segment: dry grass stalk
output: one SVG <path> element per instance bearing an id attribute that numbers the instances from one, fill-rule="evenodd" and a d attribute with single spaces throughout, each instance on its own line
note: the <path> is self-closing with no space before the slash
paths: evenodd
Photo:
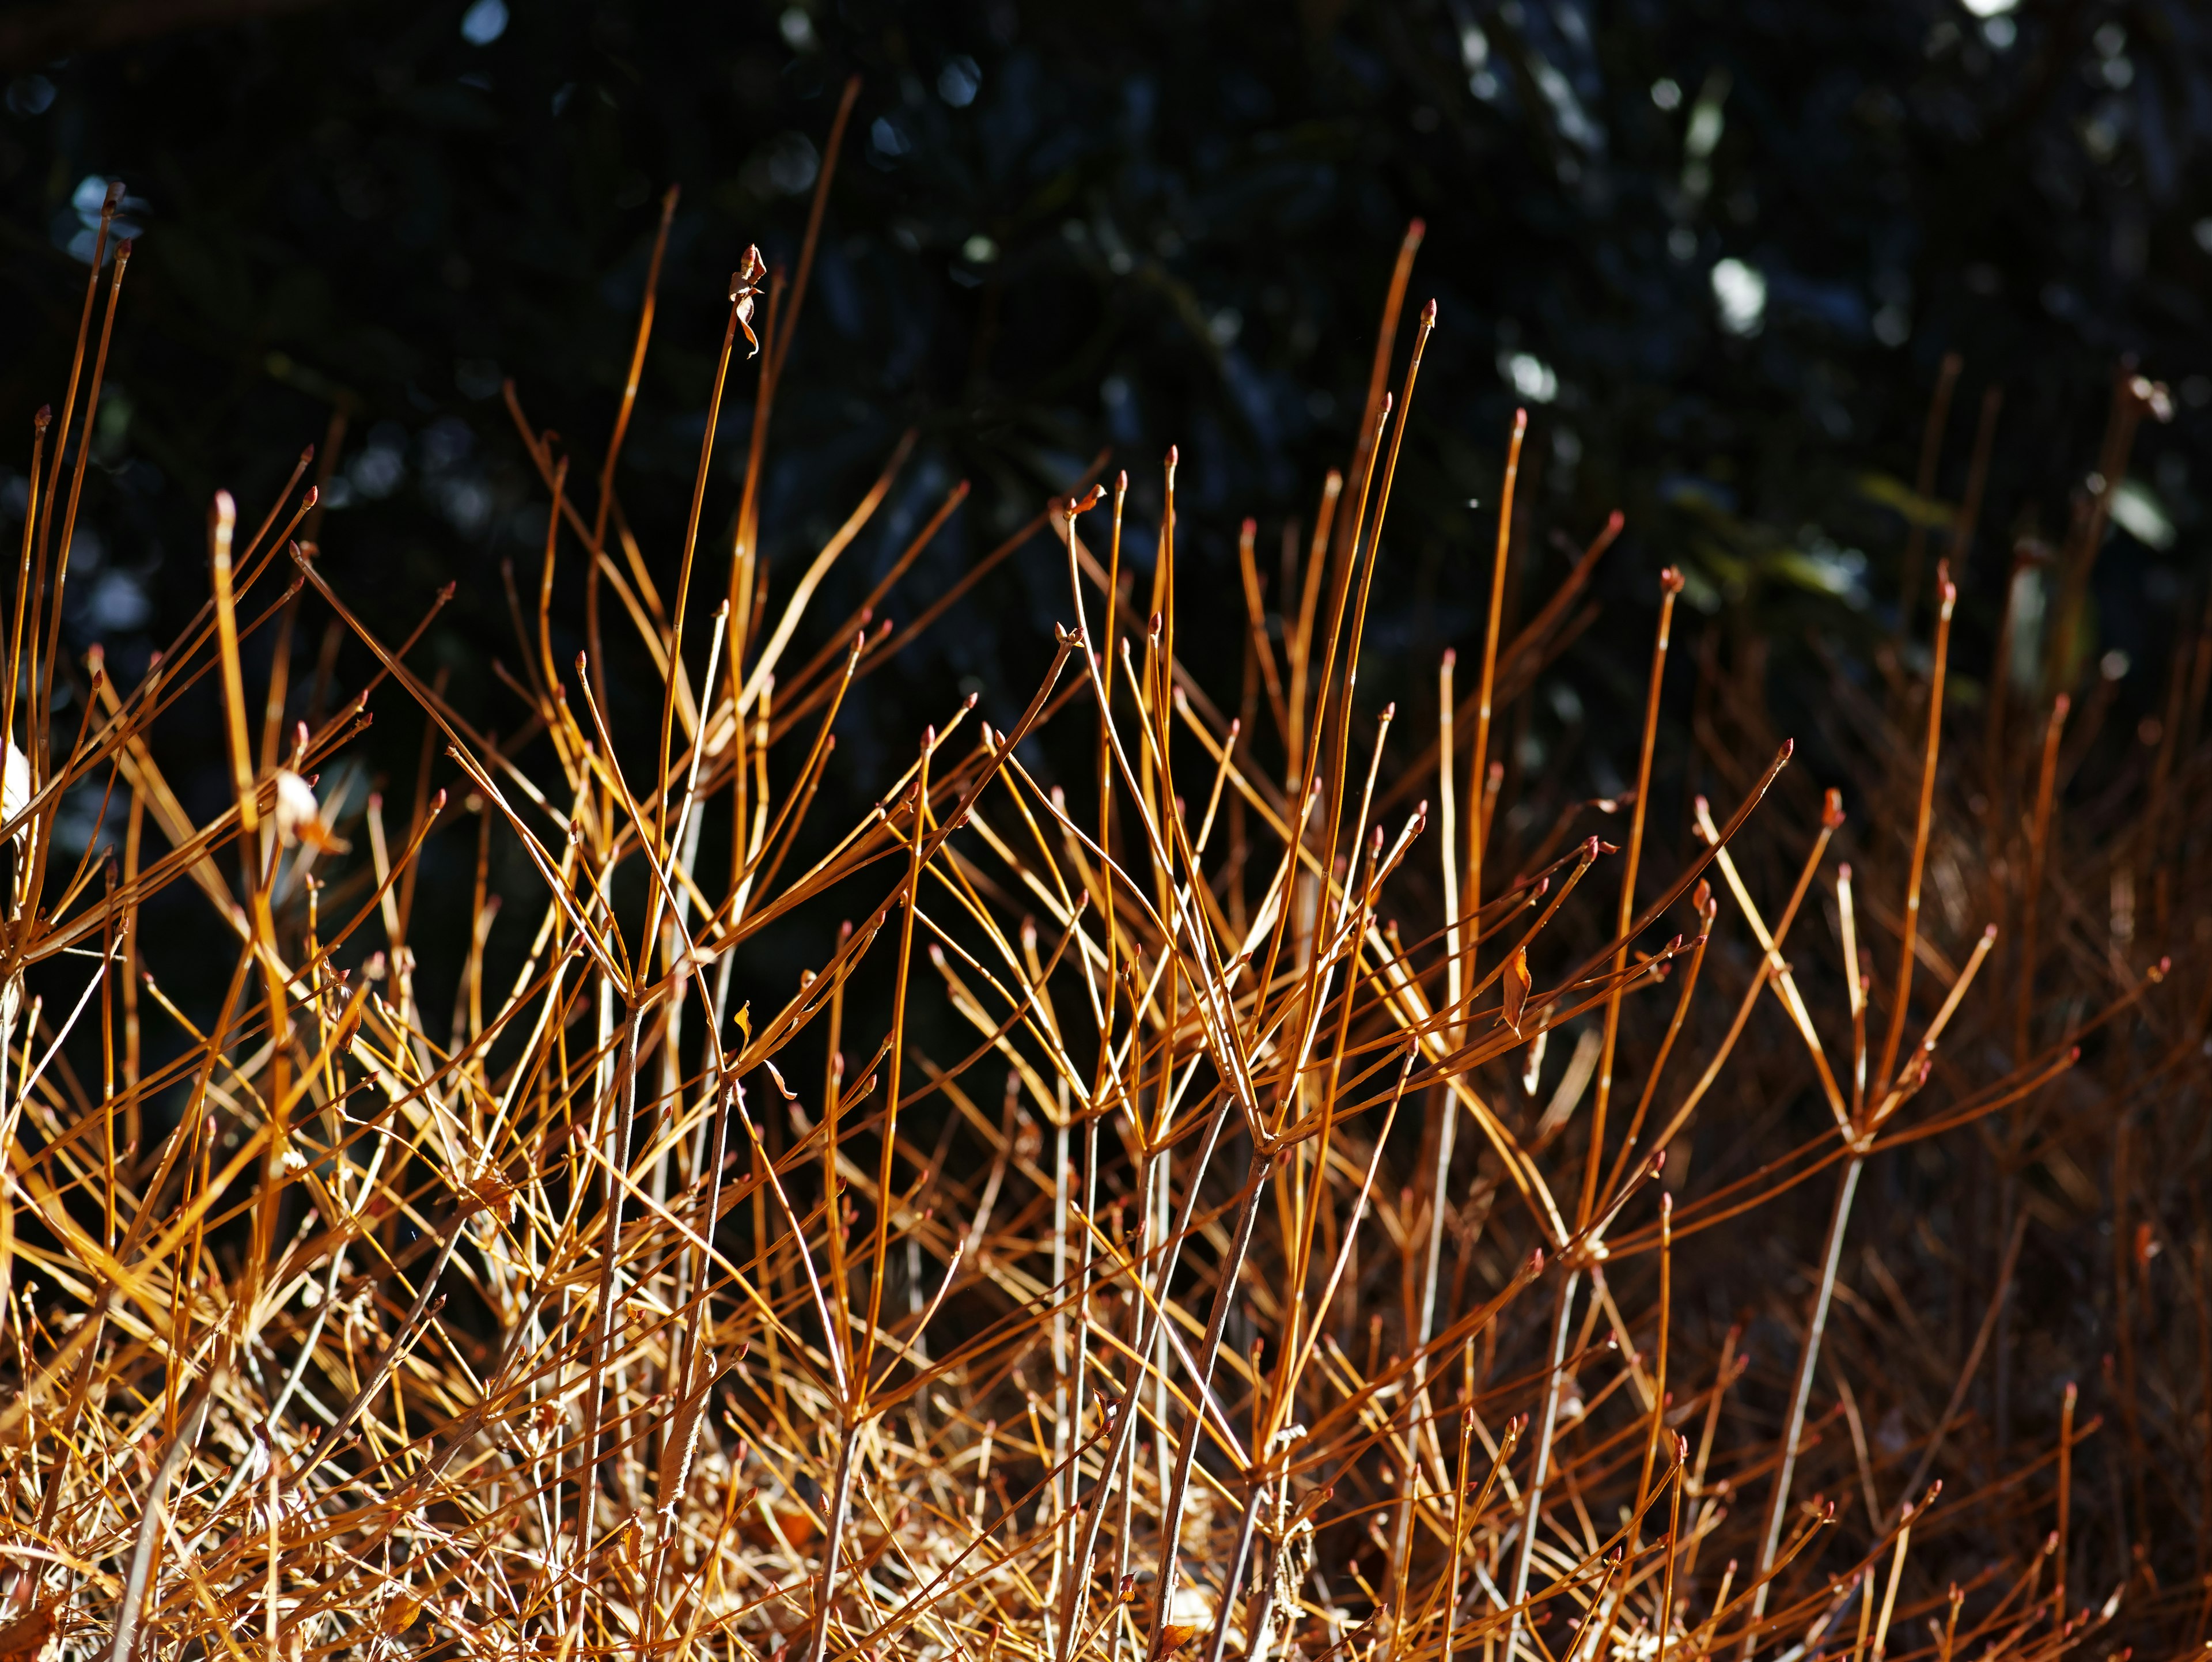
<path id="1" fill-rule="evenodd" d="M 841 837 L 807 824 L 843 703 L 942 603 L 896 633 L 871 614 L 962 492 L 864 606 L 826 630 L 808 609 L 906 448 L 780 608 L 765 605 L 750 484 L 725 574 L 697 569 L 721 386 L 754 366 L 756 478 L 810 260 L 792 282 L 756 258 L 735 278 L 673 599 L 665 606 L 625 530 L 608 549 L 634 366 L 587 519 L 508 393 L 552 505 L 534 619 L 517 603 L 522 738 L 496 745 L 376 638 L 309 545 L 289 540 L 315 495 L 286 496 L 242 537 L 227 496 L 210 522 L 213 594 L 137 686 L 87 667 L 74 737 L 54 714 L 60 591 L 82 473 L 53 511 L 70 432 L 89 427 L 123 270 L 119 252 L 87 386 L 42 415 L 12 625 L 1 1248 L 16 1285 L 0 1417 L 8 1611 L 0 1654 L 805 1656 L 1506 1661 L 1936 1654 L 2034 1661 L 2108 1644 L 2161 1429 L 2142 1380 L 2184 1379 L 2142 1315 L 2164 1225 L 2115 1243 L 2125 1451 L 2105 1457 L 2128 1521 L 2098 1524 L 2086 1551 L 2068 1488 L 2087 1423 L 2042 1461 L 1940 1501 L 1929 1476 L 1964 1403 L 2013 1269 L 1923 1446 L 1870 1444 L 1861 1422 L 1920 1385 L 1865 1366 L 1875 1317 L 1829 1337 L 1862 1176 L 1911 1144 L 1978 1136 L 1995 1152 L 2017 1251 L 2085 1040 L 2119 1097 L 2198 1068 L 2201 1029 L 2145 954 L 2197 899 L 2186 857 L 2209 641 L 2197 647 L 2139 829 L 2088 844 L 2054 807 L 2065 703 L 1990 731 L 2018 800 L 1976 815 L 1941 764 L 1950 584 L 1908 741 L 1862 698 L 1868 812 L 1856 873 L 1828 861 L 1841 800 L 1794 784 L 1755 708 L 1708 663 L 1707 764 L 1735 786 L 1681 861 L 1650 813 L 1674 594 L 1662 580 L 1626 852 L 1593 836 L 1530 850 L 1498 801 L 1497 740 L 1619 520 L 1525 630 L 1505 615 L 1510 464 L 1471 713 L 1457 709 L 1449 659 L 1437 744 L 1402 774 L 1352 697 L 1400 450 L 1432 306 L 1395 395 L 1384 376 L 1417 230 L 1401 261 L 1350 485 L 1332 476 L 1302 571 L 1287 538 L 1280 640 L 1269 632 L 1250 542 L 1243 551 L 1255 676 L 1225 722 L 1176 652 L 1174 458 L 1148 603 L 1124 554 L 1126 477 L 1048 510 L 1066 562 L 1070 624 L 1019 721 L 999 732 L 958 706 L 920 733 L 912 763 Z M 1833 1172 L 1837 1198 L 1796 1312 L 1788 1381 L 1741 1378 L 1746 1350 L 1683 1282 L 1717 1242 L 1762 1231 Z M 373 801 L 358 823 L 329 825 L 306 783 L 361 731 L 372 692 L 419 704 L 451 760 L 457 789 L 420 802 L 403 833 Z M 149 898 L 195 884 L 236 938 L 236 968 L 206 1032 L 137 971 L 160 962 L 137 921 Z M 282 682 L 247 685 L 244 648 L 320 604 L 376 665 L 374 679 L 316 732 Z M 204 822 L 167 788 L 158 720 L 198 682 L 220 689 L 234 801 Z M 655 741 L 617 745 L 607 725 L 597 594 L 611 587 L 660 670 Z M 410 914 L 414 871 L 428 840 L 477 816 L 477 913 L 457 931 Z M 542 884 L 535 916 L 500 927 L 529 942 L 520 974 L 487 985 L 493 838 L 512 839 Z M 127 794 L 128 840 L 71 867 L 54 841 L 64 793 Z M 590 572 L 592 651 L 556 663 L 548 621 L 556 565 Z M 746 944 L 774 931 L 809 942 L 816 965 L 795 989 L 751 985 Z M 1923 887 L 1978 861 L 1990 914 L 1929 928 Z M 462 953 L 460 1015 L 443 1033 L 418 998 L 418 953 Z M 1533 1120 L 1513 1104 L 1559 1031 L 1582 1057 Z M 1960 1562 L 1995 1533 L 2014 1555 L 1961 1594 L 1918 1571 Z M 974 1030 L 965 1054 L 933 1056 L 917 1034 L 924 1001 Z M 2155 896 L 2101 939 L 2091 882 Z M 140 1024 L 169 1022 L 181 1048 L 149 1068 Z M 1852 1436 L 1808 1428 L 1828 1377 Z M 1403 893 L 1434 921 L 1408 941 L 1385 910 Z M 1064 790 L 1034 776 L 1038 757 L 1078 758 Z M 1814 1118 L 1754 1112 L 1810 1091 Z"/>

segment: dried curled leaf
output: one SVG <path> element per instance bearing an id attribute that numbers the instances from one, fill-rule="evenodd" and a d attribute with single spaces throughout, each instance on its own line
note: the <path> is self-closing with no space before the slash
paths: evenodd
<path id="1" fill-rule="evenodd" d="M 748 247 L 740 267 L 732 277 L 730 297 L 737 308 L 737 321 L 750 348 L 749 357 L 759 355 L 760 344 L 751 326 L 757 299 L 761 291 L 760 280 L 765 271 L 765 265 L 757 246 Z"/>
<path id="2" fill-rule="evenodd" d="M 50 1603 L 29 1612 L 0 1630 L 0 1662 L 42 1662 L 54 1650 L 58 1630 L 56 1605 Z M 20 753 L 10 746 L 10 778 L 12 782 L 12 763 Z"/>
<path id="3" fill-rule="evenodd" d="M 344 839 L 337 837 L 323 817 L 313 787 L 303 776 L 287 770 L 278 771 L 273 816 L 280 841 L 287 847 L 301 843 L 322 853 L 344 853 L 349 845 Z"/>
<path id="4" fill-rule="evenodd" d="M 1521 1032 L 1523 1013 L 1533 983 L 1528 965 L 1525 947 L 1516 947 L 1506 965 L 1503 978 L 1503 1015 L 1507 1025 L 1517 1034 Z"/>

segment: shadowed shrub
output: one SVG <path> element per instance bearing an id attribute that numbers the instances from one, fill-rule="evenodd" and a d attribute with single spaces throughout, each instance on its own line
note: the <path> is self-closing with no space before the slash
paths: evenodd
<path id="1" fill-rule="evenodd" d="M 311 455 L 258 519 L 218 495 L 210 514 L 210 599 L 134 686 L 58 656 L 72 530 L 129 245 L 104 265 L 104 217 L 62 413 L 40 418 L 9 645 L 4 1090 L 6 1654 L 927 1657 L 1617 1658 L 2057 1655 L 2203 1640 L 2207 1444 L 2201 837 L 2212 633 L 2173 655 L 2164 717 L 2106 734 L 2113 674 L 2081 662 L 2087 578 L 2155 385 L 2122 375 L 2094 489 L 2062 548 L 2021 547 L 2015 570 L 2050 575 L 2048 617 L 2005 616 L 1972 704 L 1950 699 L 1954 587 L 1940 563 L 1920 632 L 1835 675 L 1814 779 L 1764 705 L 1758 655 L 1715 629 L 1675 642 L 1676 573 L 1650 574 L 1659 619 L 1640 694 L 1584 713 L 1638 735 L 1637 776 L 1608 801 L 1577 800 L 1524 720 L 1620 527 L 1617 515 L 1540 598 L 1511 432 L 1483 629 L 1418 715 L 1355 697 L 1433 305 L 1403 320 L 1417 238 L 1401 250 L 1357 447 L 1267 583 L 1245 523 L 1241 636 L 1179 637 L 1174 451 L 1158 524 L 1135 525 L 1106 461 L 898 624 L 883 609 L 967 494 L 957 487 L 856 609 L 822 615 L 823 580 L 886 498 L 908 446 L 803 570 L 758 558 L 762 460 L 809 265 L 735 273 L 684 540 L 654 574 L 615 492 L 631 398 L 594 459 L 530 425 L 526 379 L 506 397 L 549 502 L 541 566 L 509 572 L 505 711 L 463 711 L 409 661 L 422 631 L 386 641 L 349 607 L 345 551 L 316 546 Z M 1042 546 L 1057 563 L 1065 611 L 1048 671 L 994 726 L 977 700 L 902 712 L 916 749 L 861 783 L 876 806 L 840 831 L 815 823 L 841 716 L 960 595 Z M 165 732 L 219 721 L 230 798 L 195 804 L 164 777 Z M 343 769 L 371 713 L 422 728 L 411 798 Z M 165 991 L 166 930 L 222 940 L 228 983 Z M 754 399 L 743 495 L 710 501 L 726 401 Z M 418 873 L 441 844 L 474 872 L 465 915 L 416 905 Z M 627 630 L 653 673 L 611 728 L 605 638 Z M 2101 1378 L 2064 1376 L 2087 1332 L 2111 1353 Z M 587 653 L 556 652 L 580 586 Z"/>

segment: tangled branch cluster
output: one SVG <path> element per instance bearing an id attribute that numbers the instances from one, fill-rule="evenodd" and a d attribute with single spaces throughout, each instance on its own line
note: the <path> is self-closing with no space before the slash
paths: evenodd
<path id="1" fill-rule="evenodd" d="M 2005 1656 L 2110 1651 L 2123 1608 L 2177 1635 L 2203 1615 L 2146 1547 L 2158 1531 L 2204 1539 L 2191 1325 L 2204 1244 L 2163 1206 L 2160 1162 L 2184 1160 L 2209 983 L 2152 955 L 2200 914 L 2195 805 L 2211 648 L 2180 654 L 2156 758 L 2068 820 L 2063 640 L 2026 719 L 1992 699 L 1981 756 L 1946 700 L 1954 591 L 1942 577 L 1927 669 L 1880 690 L 1840 683 L 1834 712 L 1872 830 L 1851 837 L 1839 792 L 1807 787 L 1739 676 L 1700 667 L 1697 734 L 1722 807 L 1663 855 L 1651 804 L 1677 581 L 1662 577 L 1637 777 L 1620 800 L 1581 805 L 1518 779 L 1525 801 L 1559 812 L 1548 837 L 1511 815 L 1504 717 L 1571 636 L 1571 615 L 1618 519 L 1524 624 L 1509 613 L 1523 426 L 1507 464 L 1486 636 L 1439 671 L 1437 732 L 1411 764 L 1353 691 L 1432 306 L 1386 394 L 1413 253 L 1400 260 L 1352 466 L 1332 477 L 1271 613 L 1242 549 L 1249 629 L 1241 715 L 1224 718 L 1178 641 L 1175 457 L 1146 581 L 1127 549 L 1127 478 L 1054 505 L 899 630 L 874 613 L 963 496 L 956 490 L 861 607 L 825 628 L 822 580 L 877 508 L 907 454 L 771 605 L 757 550 L 762 451 L 808 264 L 735 283 L 673 594 L 610 531 L 625 398 L 595 503 L 580 506 L 564 456 L 509 399 L 552 502 L 534 612 L 511 590 L 526 721 L 496 742 L 377 637 L 309 542 L 307 461 L 249 536 L 219 497 L 208 603 L 135 687 L 58 660 L 61 598 L 89 430 L 128 256 L 118 250 L 57 428 L 43 417 L 11 616 L 1 1655 L 1541 1659 Z M 837 727 L 869 675 L 1028 540 L 1054 538 L 1068 619 L 1018 721 L 946 709 L 874 808 L 841 836 L 810 820 Z M 2067 1386 L 2055 1437 L 2025 1453 L 1979 1413 L 2030 1217 L 2074 1227 L 2108 1206 L 2121 1425 L 2100 1429 Z M 1869 1176 L 1962 1143 L 1983 1151 L 2009 1246 L 1964 1354 L 1860 1236 Z M 556 661 L 551 601 L 564 560 L 585 561 L 659 668 L 658 733 L 617 745 L 607 723 L 603 657 Z M 359 736 L 373 697 L 422 711 L 453 794 L 427 787 L 404 822 L 374 798 L 341 811 L 310 782 Z M 186 884 L 236 940 L 212 1024 L 196 1026 L 145 971 L 162 942 L 140 939 L 148 902 Z M 758 368 L 746 490 L 725 573 L 698 557 L 735 338 Z M 195 819 L 161 770 L 163 714 L 203 683 L 220 689 L 232 800 Z M 319 609 L 372 663 L 364 684 L 318 721 L 288 678 L 298 621 Z M 415 874 L 432 837 L 474 837 L 471 916 L 450 928 L 415 914 Z M 1806 1231 L 1819 1246 L 1747 1329 L 1699 1289 Z M 107 794 L 112 835 L 70 864 L 56 805 L 88 785 Z M 536 871 L 535 916 L 501 917 L 488 875 L 495 843 Z M 749 942 L 785 938 L 814 964 L 794 989 L 744 969 Z M 418 953 L 460 953 L 450 1024 L 418 999 Z M 494 927 L 528 942 L 511 983 L 484 971 Z M 2085 575 L 2102 526 L 2089 516 L 2059 557 Z M 86 700 L 73 736 L 55 717 L 58 673 Z M 249 685 L 248 648 L 273 633 L 272 679 Z"/>

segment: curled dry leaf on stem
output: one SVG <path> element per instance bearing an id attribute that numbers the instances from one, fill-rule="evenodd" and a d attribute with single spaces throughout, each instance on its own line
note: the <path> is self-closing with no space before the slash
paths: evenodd
<path id="1" fill-rule="evenodd" d="M 1509 629 L 1520 422 L 1515 425 L 1480 637 L 1376 723 L 1356 699 L 1371 586 L 1398 577 L 1383 531 L 1433 309 L 1399 339 L 1418 234 L 1399 250 L 1356 447 L 1288 554 L 1281 618 L 1248 606 L 1226 669 L 1184 570 L 1171 451 L 1153 525 L 1083 477 L 1056 480 L 1005 553 L 1065 573 L 1064 613 L 1038 684 L 902 710 L 873 679 L 866 616 L 817 613 L 823 582 L 893 488 L 907 449 L 799 581 L 763 569 L 756 478 L 813 244 L 788 277 L 741 266 L 720 374 L 766 291 L 745 481 L 726 503 L 708 423 L 685 514 L 733 513 L 740 535 L 662 547 L 672 607 L 630 607 L 659 725 L 609 719 L 592 655 L 568 671 L 518 601 L 517 712 L 457 709 L 417 661 L 424 630 L 386 640 L 316 558 L 277 558 L 305 511 L 304 460 L 275 501 L 213 518 L 210 600 L 134 686 L 101 685 L 93 718 L 58 719 L 47 618 L 70 525 L 32 519 L 13 630 L 8 812 L 121 778 L 133 833 L 79 855 L 34 812 L 11 844 L 0 1032 L 10 1188 L 0 1202 L 0 1527 L 11 1629 L 120 1658 L 430 1653 L 1135 1662 L 1171 1655 L 1633 1662 L 1802 1657 L 1855 1629 L 1881 1654 L 2049 1661 L 2187 1631 L 2197 1593 L 2165 1556 L 2188 1515 L 2199 1398 L 2185 1266 L 2203 1256 L 2172 1189 L 2205 1080 L 2205 689 L 2212 644 L 2191 648 L 2158 766 L 2078 788 L 2057 781 L 2053 684 L 1993 727 L 1947 708 L 1948 598 L 1927 678 L 1886 708 L 1844 675 L 1836 698 L 1866 741 L 1793 764 L 1725 639 L 1668 643 L 1678 578 L 1647 584 L 1660 616 L 1616 842 L 1575 833 L 1587 779 L 1500 764 L 1565 606 Z M 2081 1415 L 2009 1343 L 2043 1240 L 2109 1223 L 2112 1368 Z M 317 798 L 374 691 L 425 734 L 417 797 Z M 184 688 L 222 721 L 228 800 L 189 808 L 164 771 Z M 308 695 L 264 642 L 313 636 L 341 642 L 342 714 L 278 744 Z M 161 988 L 180 918 L 212 918 L 235 971 L 196 1004 Z M 918 740 L 849 778 L 833 729 L 860 698 Z M 542 589 L 616 565 L 571 503 L 552 520 Z M 32 458 L 42 502 L 100 384 L 98 350 Z M 1680 764 L 1662 709 L 1689 650 L 1713 685 Z M 416 904 L 427 849 L 475 878 L 465 911 Z M 526 375 L 509 399 L 551 502 L 567 480 L 524 418 Z M 1936 1470 L 1971 1481 L 1900 1511 Z M 94 259 L 85 325 L 117 291 Z M 616 479 L 627 403 L 599 466 Z"/>
<path id="2" fill-rule="evenodd" d="M 287 848 L 301 843 L 322 853 L 344 853 L 350 845 L 331 829 L 325 819 L 313 784 L 298 774 L 280 768 L 276 774 L 276 789 L 272 817 L 281 843 Z"/>
<path id="3" fill-rule="evenodd" d="M 1505 1024 L 1517 1034 L 1522 1031 L 1522 1018 L 1533 983 L 1525 947 L 1516 947 L 1506 965 L 1503 985 L 1501 1014 Z"/>
<path id="4" fill-rule="evenodd" d="M 0 1629 L 0 1662 L 46 1662 L 56 1647 L 59 1631 L 56 1601 L 45 1604 L 16 1618 Z"/>
<path id="5" fill-rule="evenodd" d="M 758 356 L 761 345 L 752 328 L 757 301 L 761 293 L 761 280 L 767 271 L 757 247 L 748 247 L 742 265 L 732 276 L 729 297 L 734 306 L 737 322 L 748 344 L 750 356 Z"/>

